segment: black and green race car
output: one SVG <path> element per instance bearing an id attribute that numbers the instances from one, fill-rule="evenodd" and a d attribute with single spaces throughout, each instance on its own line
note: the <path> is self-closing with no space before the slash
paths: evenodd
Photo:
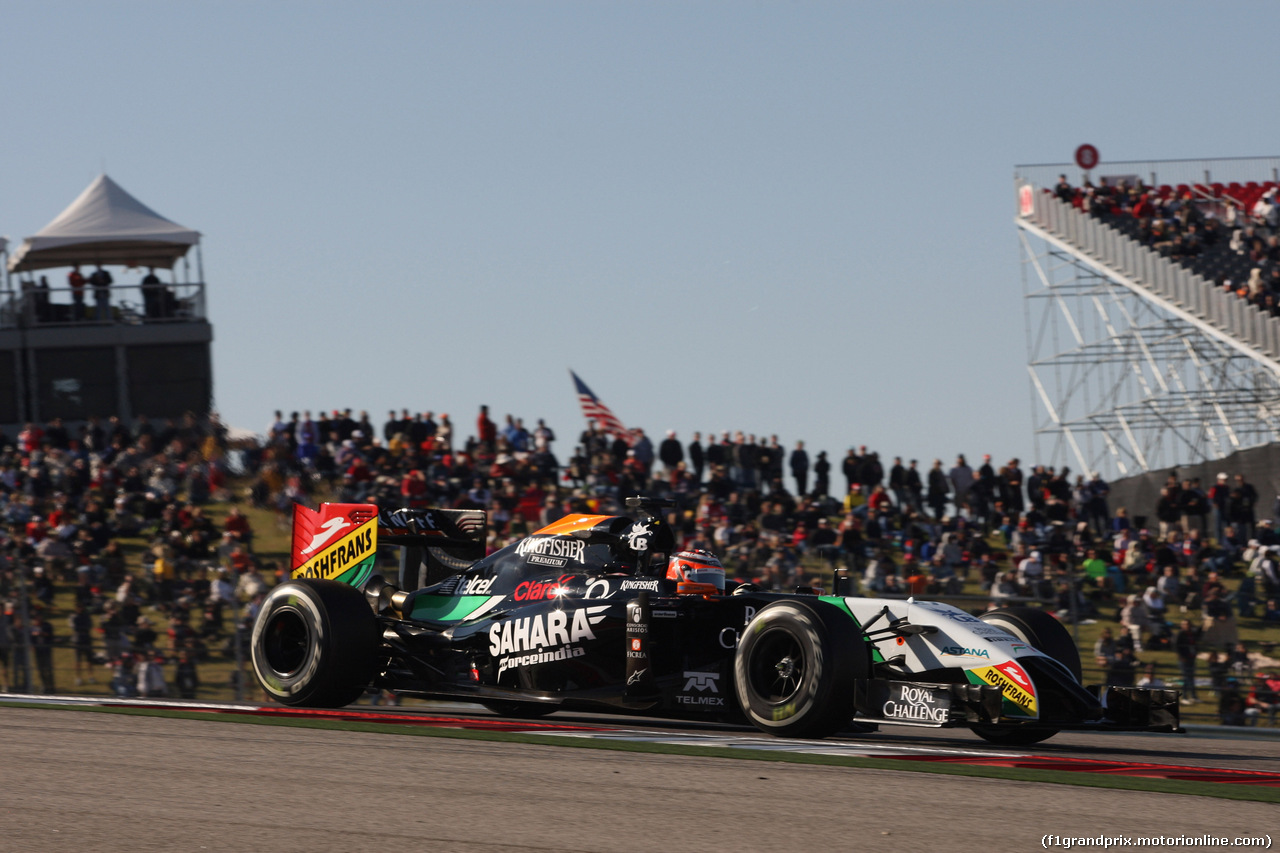
<path id="1" fill-rule="evenodd" d="M 728 581 L 723 590 L 669 579 L 665 572 L 675 541 L 654 500 L 629 498 L 630 515 L 571 515 L 485 557 L 486 516 L 481 510 L 415 509 L 383 510 L 364 504 L 324 504 L 318 512 L 300 506 L 295 514 L 292 578 L 267 594 L 252 631 L 252 662 L 263 687 L 276 700 L 292 706 L 341 707 L 375 687 L 417 697 L 475 702 L 507 716 L 538 717 L 561 709 L 606 710 L 663 717 L 748 722 L 763 731 L 787 737 L 824 737 L 844 730 L 867 731 L 881 724 L 928 727 L 967 727 L 991 742 L 1027 745 L 1066 729 L 1179 732 L 1179 694 L 1170 690 L 1082 686 L 1079 654 L 1068 633 L 1052 615 L 1029 607 L 998 610 L 976 616 L 942 602 L 823 595 L 812 589 L 780 594 Z M 398 576 L 393 584 L 374 572 L 378 542 L 400 546 Z"/>

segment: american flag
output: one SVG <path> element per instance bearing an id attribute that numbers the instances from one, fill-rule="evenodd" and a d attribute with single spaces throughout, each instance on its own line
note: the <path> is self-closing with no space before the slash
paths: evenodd
<path id="1" fill-rule="evenodd" d="M 583 414 L 589 422 L 596 422 L 606 434 L 616 437 L 620 437 L 629 443 L 633 442 L 633 435 L 612 412 L 608 407 L 604 405 L 576 374 L 571 370 L 571 375 L 575 384 Z"/>

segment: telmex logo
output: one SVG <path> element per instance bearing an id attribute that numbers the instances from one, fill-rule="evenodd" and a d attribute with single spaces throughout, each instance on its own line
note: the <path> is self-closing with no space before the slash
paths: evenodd
<path id="1" fill-rule="evenodd" d="M 708 690 L 712 693 L 718 693 L 718 684 L 719 674 L 712 672 L 686 671 L 683 675 L 688 679 L 683 689 L 687 691 L 694 690 L 701 692 Z"/>
<path id="2" fill-rule="evenodd" d="M 718 685 L 719 674 L 713 672 L 685 671 L 684 675 L 687 680 L 682 692 L 673 698 L 677 704 L 710 707 L 724 707 L 724 698 L 717 695 L 687 695 L 692 691 L 699 693 L 719 694 Z"/>

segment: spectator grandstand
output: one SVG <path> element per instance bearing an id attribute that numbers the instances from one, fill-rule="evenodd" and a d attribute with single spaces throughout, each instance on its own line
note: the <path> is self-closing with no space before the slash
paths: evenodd
<path id="1" fill-rule="evenodd" d="M 1248 300 L 1256 308 L 1273 316 L 1280 316 L 1280 205 L 1277 201 L 1280 182 L 1274 181 L 1145 186 L 1139 178 L 1132 184 L 1122 179 L 1113 187 L 1103 177 L 1096 186 L 1086 178 L 1081 186 L 1072 186 L 1063 174 L 1054 188 L 1045 190 L 1066 202 L 1195 273 Z"/>

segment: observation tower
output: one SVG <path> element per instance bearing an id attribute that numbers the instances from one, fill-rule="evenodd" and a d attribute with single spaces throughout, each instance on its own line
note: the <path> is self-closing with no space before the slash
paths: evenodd
<path id="1" fill-rule="evenodd" d="M 105 175 L 100 176 L 60 215 L 5 258 L 3 287 L 0 291 L 0 425 L 11 426 L 60 418 L 69 422 L 115 415 L 128 424 L 135 416 L 178 417 L 190 411 L 198 416 L 210 412 L 213 391 L 210 347 L 214 333 L 207 319 L 199 233 L 158 215 Z M 108 278 L 94 277 L 101 270 Z"/>

